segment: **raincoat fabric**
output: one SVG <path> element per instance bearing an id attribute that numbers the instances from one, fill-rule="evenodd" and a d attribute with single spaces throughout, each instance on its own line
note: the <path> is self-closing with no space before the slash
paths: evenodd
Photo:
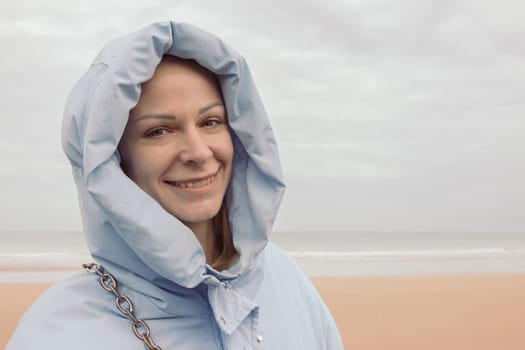
<path id="1" fill-rule="evenodd" d="M 247 65 L 241 56 L 213 35 L 187 24 L 164 22 L 154 24 L 109 43 L 104 47 L 68 97 L 63 120 L 63 147 L 72 167 L 79 197 L 85 236 L 92 257 L 119 281 L 118 290 L 133 301 L 135 315 L 149 324 L 153 341 L 164 349 L 301 349 L 342 349 L 342 344 L 335 324 L 328 310 L 307 278 L 281 249 L 267 241 L 285 188 L 274 135 Z M 234 147 L 232 174 L 227 199 L 234 244 L 241 258 L 225 271 L 217 271 L 206 264 L 204 251 L 193 233 L 127 177 L 122 170 L 117 148 L 131 110 L 138 102 L 142 84 L 151 78 L 163 55 L 192 59 L 216 75 L 222 91 Z M 117 311 L 113 295 L 102 289 L 97 276 L 85 271 L 56 284 L 43 294 L 23 317 L 6 350 L 117 349 L 145 349 L 144 345 L 132 333 L 131 322 Z"/>

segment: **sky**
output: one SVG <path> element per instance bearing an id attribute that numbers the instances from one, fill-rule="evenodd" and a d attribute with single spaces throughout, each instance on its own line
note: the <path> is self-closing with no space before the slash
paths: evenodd
<path id="1" fill-rule="evenodd" d="M 79 208 L 71 171 L 60 145 L 60 129 L 65 97 L 105 42 L 156 21 L 172 20 L 192 23 L 220 37 L 247 58 L 277 137 L 288 188 L 274 230 L 287 231 L 313 230 L 525 232 L 525 39 L 524 3 L 517 0 L 481 1 L 416 0 L 250 1 L 142 1 L 134 0 L 58 1 L 1 1 L 0 6 L 0 58 L 2 125 L 0 129 L 0 230 L 81 230 Z"/>

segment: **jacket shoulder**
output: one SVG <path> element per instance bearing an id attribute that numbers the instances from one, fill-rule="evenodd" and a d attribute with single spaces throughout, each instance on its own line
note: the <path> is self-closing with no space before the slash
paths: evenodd
<path id="1" fill-rule="evenodd" d="M 111 324 L 112 328 L 129 327 L 125 319 L 117 315 L 108 300 L 108 293 L 102 289 L 95 275 L 81 273 L 58 282 L 44 292 L 21 318 L 16 329 L 7 345 L 6 350 L 27 350 L 34 349 L 45 350 L 80 349 L 102 349 L 102 344 L 107 343 L 102 331 L 105 325 Z M 133 347 L 126 344 L 126 348 L 133 349 Z"/>
<path id="2" fill-rule="evenodd" d="M 343 349 L 342 342 L 335 322 L 328 308 L 307 276 L 297 264 L 284 250 L 270 242 L 265 249 L 264 280 L 259 296 L 261 323 L 266 325 L 267 330 L 276 329 L 276 333 L 265 338 L 276 339 L 275 345 L 288 343 L 288 348 L 336 350 Z M 279 329 L 287 328 L 286 338 L 279 338 Z"/>
<path id="3" fill-rule="evenodd" d="M 270 281 L 291 287 L 300 286 L 301 289 L 306 288 L 310 297 L 317 299 L 319 297 L 309 278 L 290 255 L 281 248 L 273 243 L 269 243 L 265 249 L 265 280 L 269 282 Z"/>

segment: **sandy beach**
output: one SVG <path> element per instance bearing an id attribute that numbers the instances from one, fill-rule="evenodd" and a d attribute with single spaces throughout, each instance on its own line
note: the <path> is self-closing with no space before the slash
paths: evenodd
<path id="1" fill-rule="evenodd" d="M 471 275 L 403 277 L 343 278 L 314 278 L 314 283 L 330 308 L 339 327 L 346 349 L 375 350 L 521 350 L 525 349 L 525 275 Z"/>
<path id="2" fill-rule="evenodd" d="M 346 349 L 373 350 L 406 350 L 410 349 L 441 350 L 525 350 L 525 274 L 500 274 L 493 275 L 406 276 L 337 278 L 327 277 L 312 278 L 314 283 L 330 308 L 342 334 Z M 0 284 L 0 348 L 4 347 L 20 316 L 32 302 L 50 284 Z"/>

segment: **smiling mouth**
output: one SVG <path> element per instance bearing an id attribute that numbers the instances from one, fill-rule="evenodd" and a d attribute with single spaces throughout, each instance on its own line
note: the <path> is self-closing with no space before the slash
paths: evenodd
<path id="1" fill-rule="evenodd" d="M 206 186 L 212 183 L 216 177 L 217 173 L 215 173 L 215 174 L 207 178 L 202 179 L 193 181 L 192 180 L 186 181 L 167 181 L 165 182 L 173 186 L 183 188 L 198 188 Z"/>

